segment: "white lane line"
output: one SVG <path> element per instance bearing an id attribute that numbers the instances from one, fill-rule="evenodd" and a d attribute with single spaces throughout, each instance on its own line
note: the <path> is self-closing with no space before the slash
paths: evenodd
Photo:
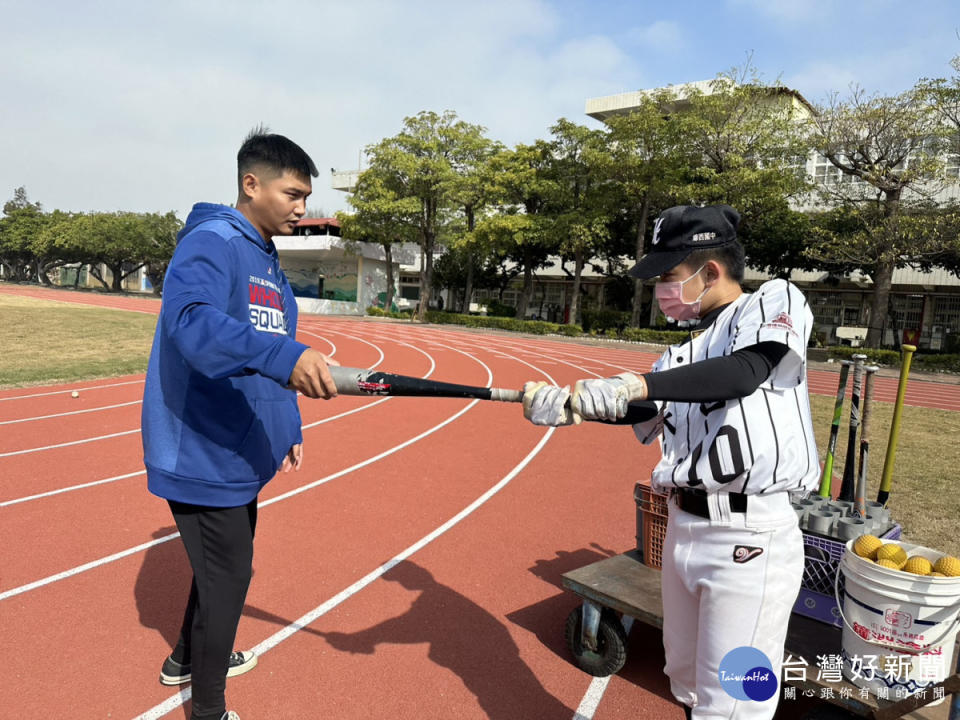
<path id="1" fill-rule="evenodd" d="M 612 676 L 596 677 L 592 680 L 573 717 L 573 720 L 592 720 L 607 688 Z M 622 620 L 625 632 L 628 636 L 633 623 L 633 617 L 624 616 Z"/>
<path id="2" fill-rule="evenodd" d="M 13 420 L 0 421 L 0 425 L 6 425 L 32 421 L 48 419 L 82 414 L 128 406 L 142 403 L 142 400 L 137 400 L 117 404 L 67 412 L 24 418 Z"/>
<path id="3" fill-rule="evenodd" d="M 128 435 L 135 433 L 140 433 L 140 428 L 124 431 L 73 441 L 22 450 L 0 453 L 0 458 L 21 455 L 53 449 L 88 443 L 106 439 Z"/>
<path id="4" fill-rule="evenodd" d="M 348 468 L 266 501 L 258 503 L 258 507 L 265 507 L 325 483 L 378 461 L 432 434 L 462 415 L 480 401 L 474 400 L 454 415 L 417 436 L 362 462 Z M 143 544 L 56 574 L 0 593 L 0 601 L 95 568 L 123 558 L 138 551 L 177 537 L 178 532 L 155 541 Z M 488 373 L 488 383 L 492 378 L 492 371 L 484 365 Z"/>
<path id="5" fill-rule="evenodd" d="M 135 473 L 108 478 L 15 499 L 0 502 L 0 507 L 6 506 L 43 498 L 62 493 L 82 489 L 123 479 L 137 475 L 145 474 L 145 470 Z M 310 423 L 301 426 L 301 430 L 309 429 L 363 411 L 392 399 L 391 397 L 385 397 L 357 408 Z M 430 361 L 430 367 L 427 373 L 422 378 L 427 378 L 434 372 L 436 365 L 432 356 L 417 347 L 401 341 L 387 338 L 389 341 L 408 346 L 424 355 Z M 378 346 L 360 338 L 353 338 L 370 345 L 379 350 Z M 381 360 L 374 364 L 371 369 L 384 359 L 381 351 Z"/>
<path id="6" fill-rule="evenodd" d="M 84 387 L 74 388 L 15 396 L 0 397 L 0 402 L 11 400 L 25 399 L 71 393 L 74 390 L 82 392 L 97 390 L 134 384 L 144 384 L 144 379 L 129 381 Z"/>
<path id="7" fill-rule="evenodd" d="M 146 474 L 144 469 L 135 472 L 80 484 L 33 495 L 0 502 L 0 508 L 9 506 L 33 500 L 40 499 L 68 492 L 104 484 Z"/>
<path id="8" fill-rule="evenodd" d="M 366 587 L 401 562 L 405 560 L 461 522 L 501 490 L 538 455 L 554 432 L 556 428 L 549 428 L 534 448 L 504 478 L 452 518 L 350 586 L 255 646 L 252 650 L 259 655 L 264 654 L 312 623 Z M 191 696 L 191 688 L 186 688 L 138 716 L 134 720 L 156 720 L 181 707 Z"/>
<path id="9" fill-rule="evenodd" d="M 323 353 L 332 359 L 337 354 L 337 346 L 330 340 L 327 337 L 310 332 L 305 331 L 302 327 L 298 327 L 297 335 L 303 333 L 315 337 L 325 342 L 330 346 L 331 350 L 329 353 Z"/>
<path id="10" fill-rule="evenodd" d="M 63 579 L 71 577 L 121 559 L 174 539 L 179 536 L 178 532 L 127 549 L 106 557 L 98 559 L 24 585 L 0 593 L 0 601 L 16 596 Z"/>

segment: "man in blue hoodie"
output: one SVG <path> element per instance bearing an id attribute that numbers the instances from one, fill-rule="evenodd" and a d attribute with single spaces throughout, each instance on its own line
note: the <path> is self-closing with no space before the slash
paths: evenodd
<path id="1" fill-rule="evenodd" d="M 311 398 L 332 398 L 337 392 L 327 366 L 338 363 L 295 340 L 298 313 L 295 299 L 281 267 L 272 236 L 289 235 L 304 212 L 317 170 L 309 156 L 291 140 L 258 128 L 247 137 L 238 154 L 238 199 L 236 208 L 198 202 L 190 213 L 165 276 L 162 305 L 146 377 L 142 415 L 142 434 L 149 491 L 168 501 L 192 566 L 193 578 L 178 644 L 163 665 L 160 681 L 171 686 L 192 681 L 192 720 L 237 718 L 225 710 L 225 677 L 245 673 L 257 664 L 255 653 L 231 651 L 251 576 L 258 492 L 280 470 L 299 469 L 303 460 L 301 425 L 296 390 Z"/>

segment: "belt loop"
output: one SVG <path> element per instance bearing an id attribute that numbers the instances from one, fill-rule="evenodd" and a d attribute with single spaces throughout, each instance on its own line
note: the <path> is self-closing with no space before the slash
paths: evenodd
<path id="1" fill-rule="evenodd" d="M 711 523 L 728 527 L 731 523 L 731 513 L 730 500 L 728 494 L 724 492 L 716 492 L 707 494 L 707 501 Z"/>

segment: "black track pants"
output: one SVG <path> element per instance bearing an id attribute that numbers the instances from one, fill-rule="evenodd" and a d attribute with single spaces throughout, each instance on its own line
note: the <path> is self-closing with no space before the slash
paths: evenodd
<path id="1" fill-rule="evenodd" d="M 178 643 L 171 657 L 178 662 L 191 665 L 193 706 L 192 720 L 220 719 L 225 710 L 224 695 L 228 662 L 252 573 L 253 540 L 257 514 L 257 499 L 245 506 L 226 508 L 206 507 L 168 501 L 187 553 L 194 575 Z"/>

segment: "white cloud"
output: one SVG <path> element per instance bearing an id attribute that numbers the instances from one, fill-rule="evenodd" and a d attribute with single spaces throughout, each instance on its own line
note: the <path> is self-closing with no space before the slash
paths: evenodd
<path id="1" fill-rule="evenodd" d="M 647 26 L 633 28 L 628 34 L 630 41 L 641 51 L 653 51 L 661 53 L 674 54 L 685 48 L 685 37 L 681 27 L 677 22 L 662 20 L 658 20 Z"/>
<path id="2" fill-rule="evenodd" d="M 18 31 L 0 51 L 0 81 L 16 103 L 0 115 L 0 194 L 9 195 L 20 184 L 47 207 L 81 210 L 176 210 L 182 215 L 195 200 L 232 201 L 234 192 L 233 164 L 237 147 L 249 128 L 261 121 L 305 146 L 323 172 L 314 182 L 313 205 L 331 211 L 345 206 L 343 195 L 329 189 L 329 168 L 355 168 L 362 147 L 401 130 L 403 117 L 424 110 L 455 109 L 462 119 L 487 126 L 491 136 L 510 144 L 546 136 L 548 126 L 562 115 L 582 123 L 584 98 L 632 85 L 636 74 L 630 59 L 607 37 L 596 35 L 567 40 L 559 36 L 560 19 L 548 5 L 537 0 L 486 3 L 466 13 L 458 3 L 294 2 L 263 4 L 248 2 L 189 3 L 182 1 L 164 4 L 100 4 L 93 11 L 64 4 L 62 16 L 18 6 Z"/>
<path id="3" fill-rule="evenodd" d="M 727 0 L 732 8 L 751 10 L 758 14 L 780 23 L 810 23 L 823 20 L 831 15 L 835 3 L 830 0 Z"/>

